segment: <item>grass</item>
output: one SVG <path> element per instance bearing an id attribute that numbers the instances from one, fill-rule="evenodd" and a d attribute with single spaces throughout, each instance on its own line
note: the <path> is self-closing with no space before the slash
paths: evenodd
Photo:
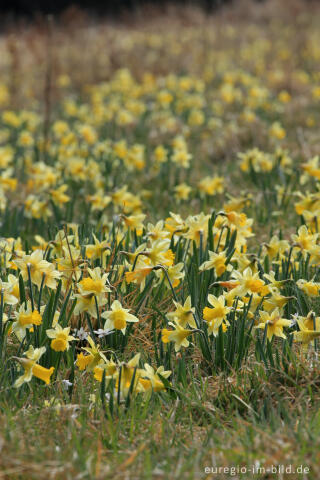
<path id="1" fill-rule="evenodd" d="M 62 392 L 51 392 L 54 405 L 43 407 L 44 398 L 38 385 L 30 395 L 28 401 L 17 411 L 12 410 L 2 417 L 2 478 L 46 478 L 49 474 L 53 478 L 123 478 L 126 474 L 133 478 L 176 478 L 182 475 L 186 478 L 206 478 L 204 469 L 217 464 L 221 467 L 261 465 L 267 468 L 273 465 L 291 464 L 308 466 L 310 470 L 316 471 L 319 454 L 317 447 L 317 440 L 319 425 L 319 384 L 316 371 L 306 364 L 304 371 L 285 377 L 278 372 L 268 379 L 260 365 L 254 363 L 243 372 L 227 376 L 191 382 L 188 389 L 180 392 L 174 401 L 164 394 L 159 398 L 153 398 L 146 404 L 134 403 L 126 413 L 121 409 L 111 420 L 103 415 L 99 403 L 87 402 L 92 385 L 84 385 L 77 389 L 70 404 L 60 405 Z"/>

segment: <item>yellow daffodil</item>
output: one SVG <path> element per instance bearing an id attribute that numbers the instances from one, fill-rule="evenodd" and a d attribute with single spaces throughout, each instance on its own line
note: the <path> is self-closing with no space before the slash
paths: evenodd
<path id="1" fill-rule="evenodd" d="M 173 320 L 177 323 L 184 328 L 188 325 L 193 328 L 197 328 L 197 326 L 194 318 L 195 308 L 191 306 L 191 298 L 192 297 L 188 296 L 185 301 L 183 305 L 175 301 L 173 301 L 176 308 L 175 310 L 167 314 L 168 318 Z"/>
<path id="2" fill-rule="evenodd" d="M 48 385 L 50 382 L 50 378 L 54 370 L 54 366 L 49 369 L 42 366 L 37 363 L 40 359 L 43 354 L 47 349 L 44 347 L 34 349 L 31 345 L 26 353 L 23 354 L 27 357 L 17 359 L 24 369 L 24 374 L 17 379 L 14 385 L 18 389 L 22 384 L 26 382 L 30 382 L 33 376 L 34 376 L 42 380 Z"/>
<path id="3" fill-rule="evenodd" d="M 255 328 L 263 329 L 264 331 L 267 327 L 267 337 L 270 342 L 274 336 L 286 338 L 282 328 L 291 326 L 292 321 L 282 318 L 281 315 L 280 310 L 277 308 L 270 313 L 260 310 L 259 315 L 261 321 Z"/>
<path id="4" fill-rule="evenodd" d="M 209 335 L 212 334 L 217 337 L 219 328 L 223 323 L 228 326 L 229 324 L 227 317 L 228 313 L 231 311 L 231 307 L 226 306 L 226 298 L 222 295 L 218 297 L 218 298 L 211 294 L 208 294 L 208 303 L 214 308 L 205 307 L 203 311 L 203 316 L 204 320 L 208 323 L 208 331 Z"/>
<path id="5" fill-rule="evenodd" d="M 120 330 L 124 335 L 125 333 L 127 323 L 134 323 L 139 322 L 139 319 L 135 316 L 129 313 L 130 309 L 124 309 L 119 301 L 115 300 L 111 306 L 111 310 L 103 312 L 101 316 L 102 318 L 106 319 L 105 326 L 104 324 L 104 329 L 111 329 Z"/>
<path id="6" fill-rule="evenodd" d="M 70 331 L 70 327 L 68 327 L 62 328 L 59 324 L 55 324 L 57 325 L 52 329 L 47 329 L 46 332 L 47 336 L 52 339 L 51 344 L 50 344 L 52 349 L 58 352 L 68 350 L 70 346 L 68 342 L 76 340 L 73 336 L 69 335 Z"/>
<path id="7" fill-rule="evenodd" d="M 176 352 L 179 352 L 182 346 L 187 347 L 189 346 L 189 342 L 186 338 L 193 333 L 193 330 L 186 329 L 181 326 L 177 323 L 169 322 L 169 325 L 173 326 L 175 330 L 162 329 L 162 343 L 174 342 L 174 347 Z"/>

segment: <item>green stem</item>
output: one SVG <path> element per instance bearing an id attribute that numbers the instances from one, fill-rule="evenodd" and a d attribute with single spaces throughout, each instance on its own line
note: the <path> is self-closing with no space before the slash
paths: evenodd
<path id="1" fill-rule="evenodd" d="M 32 308 L 32 313 L 34 310 L 34 302 L 33 291 L 32 287 L 31 276 L 30 266 L 31 265 L 27 264 L 28 276 L 29 287 L 30 293 L 31 304 Z"/>

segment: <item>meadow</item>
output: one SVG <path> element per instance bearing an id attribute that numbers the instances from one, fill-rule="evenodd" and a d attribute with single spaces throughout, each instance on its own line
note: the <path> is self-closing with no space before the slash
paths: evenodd
<path id="1" fill-rule="evenodd" d="M 49 18 L 30 25 L 10 25 L 0 39 L 0 479 L 97 479 L 318 478 L 320 427 L 320 301 L 320 162 L 319 158 L 320 80 L 320 6 L 300 1 L 271 1 L 258 6 L 242 1 L 210 17 L 195 9 L 171 9 L 164 15 L 153 12 L 116 22 L 91 20 L 72 10 L 59 21 Z M 283 465 L 295 471 L 275 473 L 272 468 Z"/>

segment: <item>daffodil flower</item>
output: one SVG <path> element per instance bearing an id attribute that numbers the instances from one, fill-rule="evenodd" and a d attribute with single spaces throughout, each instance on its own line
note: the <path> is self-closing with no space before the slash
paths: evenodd
<path id="1" fill-rule="evenodd" d="M 167 316 L 168 318 L 173 320 L 184 328 L 185 328 L 187 324 L 193 328 L 197 328 L 197 326 L 194 318 L 195 308 L 191 306 L 191 298 L 192 297 L 188 296 L 183 305 L 175 301 L 173 301 L 176 308 L 174 311 L 168 313 Z"/>
<path id="2" fill-rule="evenodd" d="M 255 328 L 261 329 L 265 330 L 267 327 L 267 337 L 270 342 L 272 340 L 273 336 L 277 336 L 282 338 L 286 338 L 286 337 L 283 331 L 283 327 L 290 327 L 292 322 L 290 320 L 282 318 L 280 312 L 278 308 L 277 308 L 270 313 L 263 311 L 259 311 L 260 320 L 262 320 Z"/>
<path id="3" fill-rule="evenodd" d="M 204 320 L 208 323 L 208 331 L 209 335 L 212 334 L 217 337 L 219 328 L 222 324 L 229 325 L 229 323 L 226 318 L 228 314 L 233 308 L 226 306 L 226 298 L 222 295 L 218 297 L 218 298 L 211 294 L 208 294 L 208 303 L 214 308 L 205 307 L 203 311 L 203 316 Z"/>
<path id="4" fill-rule="evenodd" d="M 63 328 L 58 324 L 57 324 L 54 329 L 50 329 L 46 330 L 47 336 L 52 339 L 51 344 L 51 348 L 57 352 L 61 352 L 69 349 L 70 345 L 69 346 L 69 342 L 76 340 L 73 336 L 69 335 L 70 331 L 70 327 Z"/>
<path id="5" fill-rule="evenodd" d="M 47 349 L 44 347 L 34 349 L 31 345 L 28 350 L 23 354 L 28 358 L 15 358 L 23 366 L 24 370 L 24 374 L 17 379 L 14 385 L 18 389 L 22 384 L 26 382 L 30 382 L 33 376 L 34 376 L 42 380 L 48 385 L 50 382 L 50 378 L 54 370 L 54 366 L 49 369 L 42 366 L 37 363 L 40 359 L 43 354 Z"/>
<path id="6" fill-rule="evenodd" d="M 119 301 L 115 300 L 111 306 L 111 310 L 102 313 L 101 317 L 107 320 L 106 321 L 104 327 L 105 330 L 120 330 L 124 335 L 126 328 L 127 322 L 133 323 L 139 322 L 139 319 L 133 315 L 129 313 L 130 309 L 124 309 Z"/>
<path id="7" fill-rule="evenodd" d="M 187 339 L 188 336 L 194 333 L 194 330 L 185 329 L 177 323 L 169 322 L 169 325 L 173 326 L 174 330 L 165 329 L 167 328 L 162 329 L 162 343 L 168 343 L 173 341 L 175 345 L 174 346 L 176 352 L 179 352 L 182 346 L 187 347 L 189 346 L 189 342 Z"/>

